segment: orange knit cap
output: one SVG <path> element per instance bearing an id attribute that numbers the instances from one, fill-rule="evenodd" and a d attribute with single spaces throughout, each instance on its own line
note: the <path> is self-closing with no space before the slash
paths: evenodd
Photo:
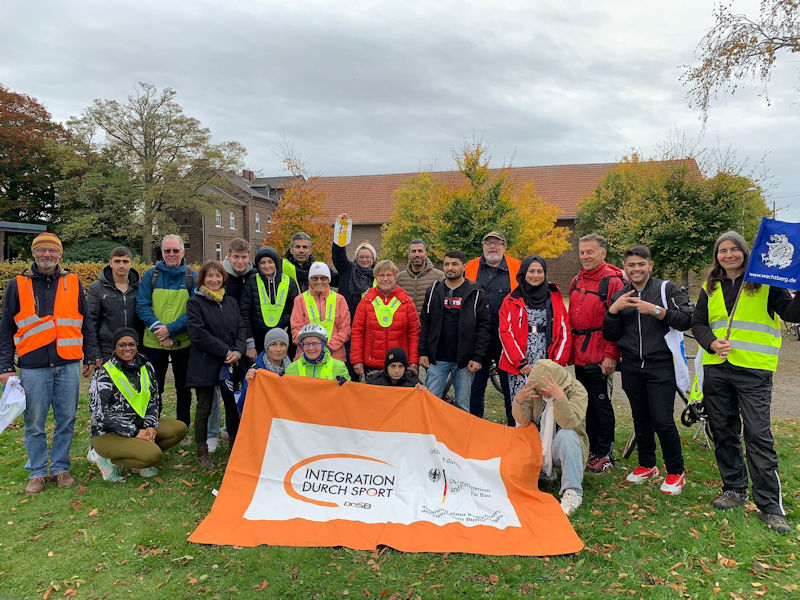
<path id="1" fill-rule="evenodd" d="M 63 247 L 61 241 L 58 236 L 53 233 L 46 232 L 40 234 L 35 237 L 32 243 L 31 248 L 32 251 L 38 247 L 44 245 L 57 247 L 59 251 L 63 253 Z"/>

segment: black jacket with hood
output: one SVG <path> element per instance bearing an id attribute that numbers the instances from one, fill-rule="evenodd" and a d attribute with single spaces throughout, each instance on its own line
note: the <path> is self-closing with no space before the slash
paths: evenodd
<path id="1" fill-rule="evenodd" d="M 116 330 L 122 327 L 129 327 L 134 328 L 142 340 L 144 325 L 136 313 L 136 303 L 140 279 L 140 275 L 135 269 L 131 269 L 128 274 L 128 290 L 123 293 L 114 284 L 112 268 L 107 265 L 101 272 L 97 280 L 89 286 L 87 298 L 89 308 L 95 328 L 98 344 L 102 359 L 106 362 L 114 352 L 113 335 Z"/>
<path id="2" fill-rule="evenodd" d="M 228 275 L 225 285 L 226 294 L 235 299 L 241 305 L 241 297 L 243 290 L 244 284 L 249 276 L 256 272 L 252 263 L 248 263 L 244 273 L 240 275 L 236 274 L 228 257 L 226 257 L 222 264 Z"/>
<path id="3" fill-rule="evenodd" d="M 259 352 L 263 351 L 264 336 L 273 327 L 268 327 L 264 322 L 261 311 L 257 280 L 259 277 L 264 284 L 271 302 L 275 302 L 276 293 L 283 274 L 282 262 L 276 250 L 270 247 L 261 247 L 254 258 L 256 266 L 262 258 L 269 257 L 275 262 L 276 268 L 275 277 L 269 278 L 254 270 L 246 280 L 243 287 L 240 299 L 240 307 L 247 334 L 247 348 L 255 348 Z M 290 319 L 295 299 L 300 293 L 294 280 L 290 279 L 288 292 L 284 309 L 276 326 L 290 333 Z"/>
<path id="4" fill-rule="evenodd" d="M 482 363 L 486 357 L 490 339 L 490 319 L 487 295 L 484 289 L 472 281 L 465 279 L 467 287 L 463 297 L 459 318 L 459 344 L 457 352 L 457 368 L 465 368 L 471 360 Z M 431 363 L 435 365 L 442 326 L 445 294 L 445 279 L 436 282 L 427 290 L 420 317 L 421 325 L 419 347 L 419 355 L 428 357 Z"/>

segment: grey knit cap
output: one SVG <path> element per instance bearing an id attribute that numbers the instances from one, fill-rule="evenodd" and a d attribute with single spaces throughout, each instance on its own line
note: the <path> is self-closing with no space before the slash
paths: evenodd
<path id="1" fill-rule="evenodd" d="M 289 342 L 289 337 L 285 330 L 276 326 L 275 328 L 269 330 L 265 336 L 264 341 L 264 345 L 265 351 L 269 346 L 269 345 L 275 342 L 282 342 L 288 346 Z"/>

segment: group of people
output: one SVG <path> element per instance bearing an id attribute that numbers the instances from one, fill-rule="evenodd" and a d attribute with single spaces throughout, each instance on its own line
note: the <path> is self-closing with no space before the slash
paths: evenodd
<path id="1" fill-rule="evenodd" d="M 188 439 L 192 388 L 196 397 L 194 436 L 199 466 L 208 469 L 220 435 L 220 404 L 224 406 L 227 435 L 233 444 L 249 386 L 260 368 L 276 373 L 395 386 L 422 386 L 441 398 L 450 379 L 457 407 L 483 418 L 486 384 L 494 369 L 498 369 L 508 426 L 537 425 L 542 441 L 544 478 L 561 468 L 561 506 L 569 516 L 582 504 L 584 471 L 602 473 L 613 467 L 615 421 L 608 379 L 619 368 L 631 407 L 638 446 L 638 465 L 625 480 L 638 485 L 658 478 L 655 436 L 659 438 L 666 472 L 660 491 L 679 495 L 685 484 L 685 467 L 673 411 L 676 380 L 668 333 L 691 328 L 704 352 L 704 396 L 724 491 L 712 505 L 725 510 L 747 502 L 748 470 L 759 515 L 775 531 L 789 531 L 781 501 L 777 462 L 769 421 L 771 382 L 780 345 L 779 318 L 800 322 L 800 305 L 785 290 L 742 282 L 749 249 L 744 239 L 733 232 L 722 235 L 714 247 L 714 263 L 693 312 L 685 293 L 673 283 L 652 277 L 653 264 L 648 248 L 637 245 L 625 251 L 622 270 L 606 262 L 606 239 L 593 233 L 578 240 L 581 269 L 568 286 L 568 306 L 557 284 L 547 279 L 547 260 L 534 254 L 521 261 L 508 255 L 503 232 L 491 231 L 482 238 L 483 254 L 470 260 L 460 249 L 445 252 L 441 272 L 430 262 L 424 240 L 410 240 L 407 263 L 401 270 L 389 260 L 379 260 L 372 244 L 360 243 L 351 262 L 344 246 L 332 243 L 333 267 L 314 259 L 310 236 L 298 231 L 283 259 L 273 247 L 259 248 L 252 261 L 248 241 L 233 239 L 224 262 L 206 261 L 196 274 L 185 261 L 182 238 L 169 234 L 162 239 L 162 259 L 140 277 L 131 267 L 131 251 L 121 247 L 112 251 L 109 264 L 85 296 L 78 277 L 59 267 L 61 240 L 49 233 L 38 235 L 32 245 L 34 264 L 7 284 L 0 324 L 0 371 L 3 384 L 15 371 L 15 353 L 28 400 L 24 421 L 30 494 L 44 491 L 48 471 L 60 487 L 72 486 L 69 453 L 77 408 L 80 362 L 86 377 L 95 371 L 90 386 L 92 445 L 89 456 L 109 482 L 121 479 L 120 466 L 151 477 L 163 451 Z M 170 361 L 175 382 L 177 420 L 163 418 L 161 398 Z M 56 426 L 49 457 L 44 422 L 52 405 Z M 740 435 L 743 429 L 749 469 L 744 466 Z"/>

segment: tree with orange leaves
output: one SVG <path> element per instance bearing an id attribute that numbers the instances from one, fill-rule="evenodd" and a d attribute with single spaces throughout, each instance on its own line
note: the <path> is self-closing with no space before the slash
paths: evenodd
<path id="1" fill-rule="evenodd" d="M 289 248 L 292 235 L 300 230 L 311 236 L 315 259 L 326 263 L 329 259 L 332 230 L 328 217 L 323 208 L 324 194 L 313 187 L 317 177 L 307 177 L 305 168 L 302 161 L 288 144 L 284 144 L 283 152 L 286 169 L 292 176 L 292 180 L 288 185 L 275 211 L 271 217 L 271 231 L 263 240 L 264 245 L 271 246 L 280 253 Z"/>

